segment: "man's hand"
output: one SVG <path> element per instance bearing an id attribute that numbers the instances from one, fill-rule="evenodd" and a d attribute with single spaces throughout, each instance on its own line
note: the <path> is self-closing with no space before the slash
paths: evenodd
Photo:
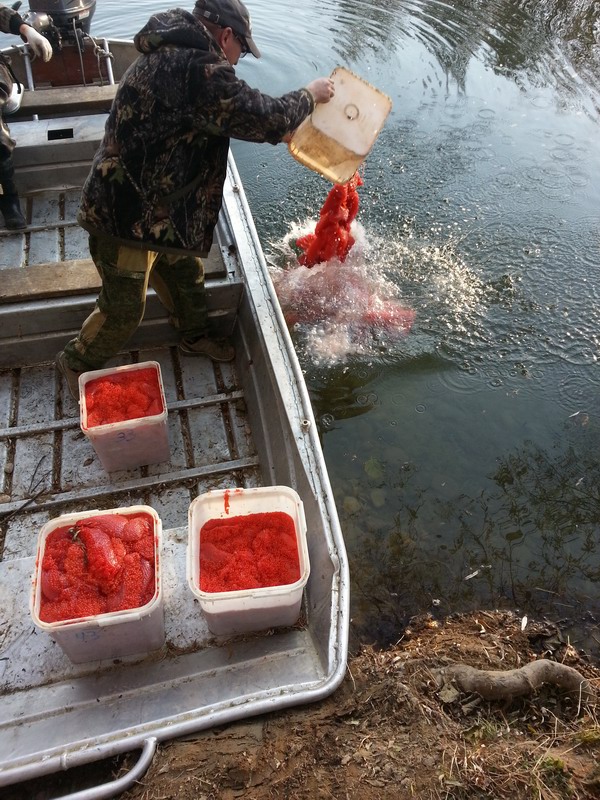
<path id="1" fill-rule="evenodd" d="M 24 24 L 20 26 L 19 32 L 32 49 L 34 54 L 45 62 L 49 61 L 53 54 L 52 47 L 48 40 L 29 25 Z"/>
<path id="2" fill-rule="evenodd" d="M 320 78 L 316 79 L 307 85 L 306 88 L 313 96 L 316 103 L 327 103 L 335 95 L 335 87 L 333 81 L 328 77 L 326 78 Z"/>

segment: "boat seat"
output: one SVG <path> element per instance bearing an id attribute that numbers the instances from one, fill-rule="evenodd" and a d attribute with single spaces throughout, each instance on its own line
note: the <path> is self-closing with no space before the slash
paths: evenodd
<path id="1" fill-rule="evenodd" d="M 105 85 L 92 85 L 85 87 L 78 87 L 75 93 L 71 87 L 53 87 L 49 89 L 37 89 L 33 91 L 25 90 L 19 109 L 5 118 L 9 124 L 26 119 L 30 119 L 35 115 L 43 116 L 48 115 L 56 116 L 60 114 L 68 115 L 98 113 L 108 113 L 117 90 L 119 84 L 109 84 Z"/>
<path id="2" fill-rule="evenodd" d="M 100 280 L 92 261 L 87 258 L 68 261 L 33 265 L 25 267 L 3 269 L 0 285 L 0 326 L 3 332 L 3 338 L 0 344 L 0 370 L 14 365 L 16 348 L 19 353 L 19 364 L 34 364 L 52 360 L 67 340 L 75 336 L 91 310 L 100 286 Z M 225 269 L 219 246 L 213 248 L 206 261 L 206 300 L 211 329 L 215 336 L 229 336 L 233 331 L 244 293 L 244 283 Z M 144 319 L 131 341 L 133 347 L 173 346 L 178 342 L 178 334 L 169 321 L 167 312 L 152 289 L 148 293 Z"/>
<path id="3" fill-rule="evenodd" d="M 105 114 L 99 113 L 53 119 L 10 122 L 10 133 L 17 143 L 13 157 L 17 175 L 17 184 L 21 193 L 82 186 L 89 172 L 90 166 L 104 133 L 104 129 L 107 118 Z"/>
<path id="4" fill-rule="evenodd" d="M 18 302 L 30 301 L 97 293 L 102 284 L 92 259 L 74 259 L 60 262 L 52 262 L 29 265 L 25 267 L 10 267 L 1 269 L 2 279 L 0 283 L 0 305 Z M 204 262 L 207 291 L 212 283 L 219 283 L 218 279 L 226 277 L 226 271 L 218 247 L 213 247 Z M 230 279 L 229 284 L 233 285 L 238 282 Z M 238 297 L 236 288 L 236 302 Z"/>

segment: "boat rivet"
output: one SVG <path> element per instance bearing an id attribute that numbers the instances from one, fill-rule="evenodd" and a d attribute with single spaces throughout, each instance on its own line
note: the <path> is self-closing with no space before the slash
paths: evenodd
<path id="1" fill-rule="evenodd" d="M 307 431 L 310 427 L 311 424 L 309 420 L 305 419 L 301 421 L 301 428 L 305 431 Z"/>

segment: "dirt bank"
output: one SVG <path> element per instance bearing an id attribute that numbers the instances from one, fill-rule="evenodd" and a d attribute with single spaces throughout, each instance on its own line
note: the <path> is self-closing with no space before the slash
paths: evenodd
<path id="1" fill-rule="evenodd" d="M 491 798 L 517 800 L 589 800 L 600 797 L 600 727 L 597 702 L 600 691 L 600 668 L 564 641 L 552 624 L 525 622 L 511 612 L 480 613 L 451 617 L 439 623 L 425 617 L 414 620 L 395 646 L 382 652 L 366 646 L 350 658 L 344 682 L 333 696 L 317 704 L 261 717 L 160 746 L 151 768 L 138 785 L 121 795 L 124 800 L 251 800 L 334 798 L 338 800 L 374 800 Z M 581 676 L 584 693 L 547 683 L 522 695 L 489 701 L 456 687 L 455 682 L 443 683 L 444 670 L 456 662 L 490 672 L 515 670 L 542 658 L 567 668 L 564 674 Z M 5 800 L 42 800 L 82 788 L 83 784 L 121 774 L 134 760 L 130 757 L 86 771 L 39 781 L 2 793 Z"/>

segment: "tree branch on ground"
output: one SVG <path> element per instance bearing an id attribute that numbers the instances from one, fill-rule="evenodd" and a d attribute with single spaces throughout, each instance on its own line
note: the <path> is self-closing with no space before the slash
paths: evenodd
<path id="1" fill-rule="evenodd" d="M 552 685 L 578 696 L 581 703 L 591 703 L 595 698 L 595 693 L 589 681 L 575 669 L 566 665 L 546 659 L 538 659 L 519 668 L 503 671 L 484 670 L 475 668 L 465 664 L 453 663 L 432 672 L 439 689 L 451 683 L 466 693 L 476 693 L 486 700 L 509 700 L 516 697 L 530 694 L 544 684 Z"/>

